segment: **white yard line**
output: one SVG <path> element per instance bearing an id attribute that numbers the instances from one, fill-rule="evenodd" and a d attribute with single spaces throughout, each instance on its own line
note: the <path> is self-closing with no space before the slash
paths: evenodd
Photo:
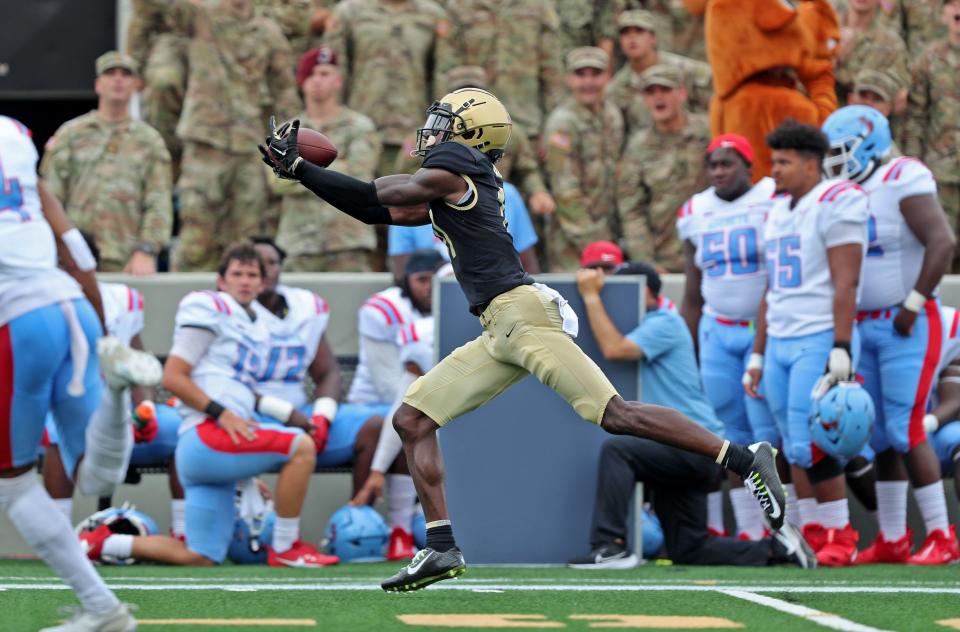
<path id="1" fill-rule="evenodd" d="M 737 590 L 720 590 L 722 594 L 737 598 L 774 609 L 778 611 L 799 617 L 809 622 L 825 627 L 844 632 L 886 632 L 888 631 L 857 623 L 833 614 L 823 612 L 815 609 L 747 591 Z"/>
<path id="2" fill-rule="evenodd" d="M 804 585 L 786 586 L 752 585 L 708 586 L 663 584 L 601 585 L 523 584 L 502 583 L 498 584 L 484 584 L 483 588 L 514 592 L 532 591 L 555 592 L 718 592 L 722 593 L 739 592 L 760 593 L 765 592 L 790 593 L 929 594 L 947 594 L 960 595 L 960 587 L 914 587 L 868 586 L 818 586 Z M 267 583 L 226 584 L 202 583 L 137 584 L 107 579 L 107 586 L 117 590 L 156 591 L 181 590 L 185 591 L 216 590 L 245 591 L 380 591 L 379 583 L 374 582 L 362 582 L 344 583 L 337 582 Z M 68 590 L 67 586 L 58 582 L 47 581 L 32 583 L 0 583 L 0 590 Z M 437 584 L 429 590 L 475 590 L 478 585 L 460 581 Z"/>

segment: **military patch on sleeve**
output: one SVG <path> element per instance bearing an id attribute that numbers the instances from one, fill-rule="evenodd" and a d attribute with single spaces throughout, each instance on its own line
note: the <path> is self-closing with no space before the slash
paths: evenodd
<path id="1" fill-rule="evenodd" d="M 436 26 L 436 33 L 439 37 L 443 38 L 447 38 L 450 34 L 451 26 L 449 20 L 442 18 L 437 21 Z"/>
<path id="2" fill-rule="evenodd" d="M 571 147 L 571 140 L 569 135 L 559 132 L 555 132 L 550 136 L 549 141 L 550 144 L 564 151 L 569 151 Z"/>

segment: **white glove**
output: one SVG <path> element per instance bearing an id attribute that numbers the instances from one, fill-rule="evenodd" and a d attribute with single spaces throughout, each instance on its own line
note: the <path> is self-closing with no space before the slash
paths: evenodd
<path id="1" fill-rule="evenodd" d="M 852 361 L 848 346 L 835 345 L 831 350 L 828 358 L 827 369 L 827 373 L 833 382 L 847 381 L 851 378 L 852 370 Z"/>

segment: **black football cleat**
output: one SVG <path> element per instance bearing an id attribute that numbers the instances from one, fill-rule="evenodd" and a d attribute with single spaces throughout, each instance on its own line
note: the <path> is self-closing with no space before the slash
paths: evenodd
<path id="1" fill-rule="evenodd" d="M 786 494 L 776 469 L 775 460 L 775 452 L 769 442 L 758 442 L 747 447 L 754 455 L 753 463 L 744 479 L 745 486 L 756 498 L 763 509 L 772 529 L 780 529 L 784 522 L 786 505 Z"/>
<path id="2" fill-rule="evenodd" d="M 462 552 L 457 548 L 453 548 L 445 552 L 439 552 L 430 548 L 424 548 L 418 552 L 411 562 L 392 577 L 381 584 L 383 590 L 389 592 L 405 592 L 419 590 L 439 581 L 458 577 L 465 572 L 466 567 Z"/>

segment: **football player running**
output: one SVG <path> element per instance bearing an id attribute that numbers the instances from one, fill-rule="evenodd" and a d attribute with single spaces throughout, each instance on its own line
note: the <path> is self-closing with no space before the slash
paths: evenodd
<path id="1" fill-rule="evenodd" d="M 253 419 L 256 382 L 267 361 L 270 334 L 265 321 L 252 307 L 265 277 L 264 264 L 251 243 L 239 243 L 226 250 L 219 264 L 217 282 L 219 291 L 194 291 L 180 301 L 176 315 L 173 345 L 164 369 L 163 386 L 178 398 L 183 421 L 176 451 L 178 474 L 185 491 L 186 542 L 167 536 L 137 536 L 112 533 L 104 523 L 80 534 L 91 558 L 151 560 L 170 564 L 208 566 L 224 561 L 235 525 L 236 482 L 279 469 L 275 501 L 277 518 L 267 559 L 270 566 L 317 567 L 337 563 L 337 558 L 319 553 L 315 547 L 299 539 L 299 517 L 315 462 L 315 443 L 299 428 L 261 427 Z"/>
<path id="2" fill-rule="evenodd" d="M 753 489 L 775 528 L 781 526 L 784 516 L 785 493 L 776 472 L 772 447 L 767 442 L 746 446 L 724 440 L 672 409 L 623 400 L 603 373 L 572 340 L 577 331 L 576 315 L 557 292 L 535 282 L 523 269 L 504 222 L 502 179 L 495 166 L 511 134 L 511 118 L 496 96 L 479 89 L 465 88 L 450 93 L 428 108 L 426 124 L 418 131 L 416 153 L 424 157 L 422 168 L 412 175 L 390 175 L 368 183 L 309 163 L 297 154 L 298 120 L 271 131 L 260 151 L 279 176 L 295 179 L 340 210 L 367 224 L 431 225 L 447 247 L 456 276 L 484 330 L 481 336 L 457 349 L 411 385 L 394 419 L 427 521 L 427 544 L 403 570 L 381 584 L 384 591 L 412 591 L 464 573 L 465 561 L 455 542 L 444 493 L 442 460 L 436 431 L 453 419 L 478 407 L 530 373 L 566 399 L 583 419 L 601 425 L 607 432 L 645 437 L 714 458 L 721 465 L 752 481 Z"/>
<path id="3" fill-rule="evenodd" d="M 91 566 L 69 524 L 37 479 L 33 471 L 47 413 L 51 411 L 60 434 L 64 465 L 84 495 L 109 495 L 126 470 L 132 434 L 112 396 L 101 401 L 101 369 L 111 390 L 124 388 L 133 383 L 157 384 L 161 367 L 154 357 L 134 352 L 114 338 L 102 338 L 103 307 L 94 272 L 95 260 L 79 232 L 68 219 L 58 201 L 46 191 L 36 175 L 37 153 L 26 127 L 11 118 L 0 116 L 0 261 L 0 506 L 29 546 L 71 587 L 82 605 L 74 617 L 47 632 L 127 631 L 136 629 L 136 622 Z M 57 267 L 58 249 L 70 274 Z"/>
<path id="4" fill-rule="evenodd" d="M 769 274 L 768 288 L 758 312 L 758 330 L 754 345 L 755 354 L 764 354 L 763 361 L 751 364 L 743 383 L 749 395 L 757 397 L 762 373 L 765 395 L 780 431 L 797 493 L 800 523 L 820 565 L 850 565 L 856 555 L 857 534 L 850 525 L 842 463 L 819 450 L 812 442 L 809 427 L 811 394 L 822 387 L 853 378 L 853 363 L 857 342 L 853 332 L 858 285 L 867 236 L 867 197 L 857 185 L 844 180 L 822 179 L 821 166 L 829 145 L 825 136 L 815 127 L 787 121 L 766 138 L 772 150 L 772 174 L 778 195 L 769 213 L 764 232 L 766 262 Z"/>
<path id="5" fill-rule="evenodd" d="M 832 146 L 823 166 L 828 175 L 857 182 L 869 196 L 868 242 L 856 318 L 861 347 L 858 370 L 876 406 L 877 417 L 871 444 L 876 456 L 878 475 L 876 486 L 880 532 L 876 540 L 856 557 L 859 564 L 875 563 L 946 564 L 960 559 L 957 542 L 950 529 L 939 463 L 922 427 L 926 404 L 935 381 L 944 332 L 936 290 L 953 256 L 955 238 L 937 197 L 937 186 L 931 171 L 916 158 L 902 157 L 887 161 L 892 141 L 888 121 L 880 112 L 867 106 L 855 105 L 836 110 L 822 125 Z M 927 539 L 915 555 L 911 556 L 912 533 L 907 527 L 907 475 L 927 528 Z"/>
<path id="6" fill-rule="evenodd" d="M 779 435 L 765 400 L 748 397 L 741 389 L 742 375 L 751 364 L 762 362 L 762 357 L 752 355 L 757 310 L 767 285 L 767 272 L 762 249 L 763 225 L 773 200 L 774 182 L 767 176 L 753 185 L 751 181 L 752 148 L 746 138 L 735 134 L 725 134 L 715 138 L 707 147 L 706 168 L 712 186 L 690 198 L 678 211 L 677 229 L 684 243 L 686 283 L 681 313 L 698 345 L 701 376 L 705 394 L 724 427 L 725 437 L 739 444 L 765 441 L 779 447 Z M 764 537 L 763 515 L 738 476 L 730 475 L 730 495 L 739 537 L 755 541 Z M 788 500 L 796 496 L 791 484 L 786 484 Z"/>

